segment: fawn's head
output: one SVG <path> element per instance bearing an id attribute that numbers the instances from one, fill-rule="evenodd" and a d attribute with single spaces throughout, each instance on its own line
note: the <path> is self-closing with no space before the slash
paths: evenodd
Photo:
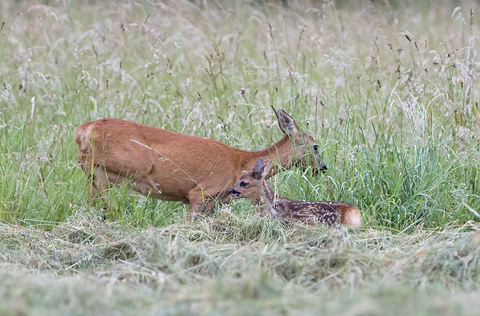
<path id="1" fill-rule="evenodd" d="M 269 161 L 265 166 L 263 158 L 259 158 L 251 171 L 245 171 L 229 192 L 232 198 L 236 199 L 241 198 L 246 198 L 250 200 L 252 204 L 257 205 L 261 202 L 262 186 L 266 176 L 270 171 L 273 165 L 272 161 Z"/>
<path id="2" fill-rule="evenodd" d="M 299 165 L 303 167 L 304 171 L 306 170 L 308 166 L 311 166 L 313 171 L 313 175 L 317 175 L 319 171 L 325 172 L 328 169 L 326 165 L 322 160 L 318 150 L 318 145 L 310 134 L 301 130 L 298 126 L 294 119 L 283 110 L 275 110 L 272 105 L 272 108 L 276 115 L 278 121 L 279 127 L 285 136 L 288 136 L 292 144 L 291 148 L 292 152 L 288 153 L 293 157 L 292 165 Z"/>

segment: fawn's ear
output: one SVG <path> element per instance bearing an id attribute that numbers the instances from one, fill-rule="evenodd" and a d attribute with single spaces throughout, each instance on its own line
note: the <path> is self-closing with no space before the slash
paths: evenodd
<path id="1" fill-rule="evenodd" d="M 282 132 L 287 135 L 292 136 L 299 130 L 298 126 L 292 117 L 289 115 L 283 110 L 275 110 L 275 109 L 272 104 L 272 108 L 275 113 L 277 118 L 278 124 Z"/>
<path id="2" fill-rule="evenodd" d="M 263 173 L 265 168 L 264 160 L 262 157 L 258 159 L 253 168 L 252 173 L 252 177 L 256 179 L 261 179 Z"/>
<path id="3" fill-rule="evenodd" d="M 273 165 L 273 163 L 271 159 L 265 166 L 263 171 L 261 177 L 264 178 L 268 175 Z"/>

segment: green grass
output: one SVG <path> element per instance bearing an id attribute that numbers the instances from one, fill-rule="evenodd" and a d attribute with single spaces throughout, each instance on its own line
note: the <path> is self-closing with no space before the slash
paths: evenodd
<path id="1" fill-rule="evenodd" d="M 480 210 L 478 76 L 478 4 L 470 1 L 376 1 L 372 4 L 361 1 L 288 1 L 284 3 L 225 1 L 124 2 L 50 1 L 6 1 L 0 3 L 0 270 L 0 314 L 134 314 L 233 314 L 278 313 L 375 314 L 475 314 L 479 294 L 478 241 L 473 232 L 479 219 L 469 210 Z M 73 140 L 74 129 L 83 122 L 111 116 L 188 134 L 213 138 L 244 150 L 259 150 L 282 138 L 270 105 L 286 110 L 317 139 L 329 171 L 315 179 L 295 168 L 269 180 L 281 195 L 300 200 L 332 200 L 352 203 L 360 208 L 366 228 L 356 231 L 340 228 L 283 226 L 270 218 L 261 218 L 247 200 L 219 208 L 213 217 L 194 223 L 187 222 L 188 205 L 150 199 L 121 187 L 110 189 L 108 201 L 117 210 L 111 221 L 101 221 L 101 207 L 87 204 L 86 179 L 76 160 L 78 149 Z"/>

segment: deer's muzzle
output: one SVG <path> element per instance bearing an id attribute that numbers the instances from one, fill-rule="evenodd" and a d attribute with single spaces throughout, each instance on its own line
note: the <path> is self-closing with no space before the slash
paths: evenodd
<path id="1" fill-rule="evenodd" d="M 229 190 L 229 194 L 233 197 L 231 198 L 237 198 L 239 197 L 241 193 L 232 188 L 232 189 Z"/>
<path id="2" fill-rule="evenodd" d="M 316 168 L 314 168 L 313 172 L 313 176 L 318 176 L 319 172 L 319 170 L 323 173 L 325 173 L 328 168 L 324 162 L 322 161 L 321 161 L 318 169 Z"/>

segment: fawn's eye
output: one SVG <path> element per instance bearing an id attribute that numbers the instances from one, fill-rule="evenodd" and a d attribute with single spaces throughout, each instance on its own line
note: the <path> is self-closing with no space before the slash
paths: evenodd
<path id="1" fill-rule="evenodd" d="M 243 181 L 240 183 L 241 188 L 242 187 L 245 187 L 249 184 L 247 182 Z"/>
<path id="2" fill-rule="evenodd" d="M 316 144 L 314 145 L 313 146 L 314 151 L 315 149 L 315 152 L 318 152 L 318 145 Z"/>

